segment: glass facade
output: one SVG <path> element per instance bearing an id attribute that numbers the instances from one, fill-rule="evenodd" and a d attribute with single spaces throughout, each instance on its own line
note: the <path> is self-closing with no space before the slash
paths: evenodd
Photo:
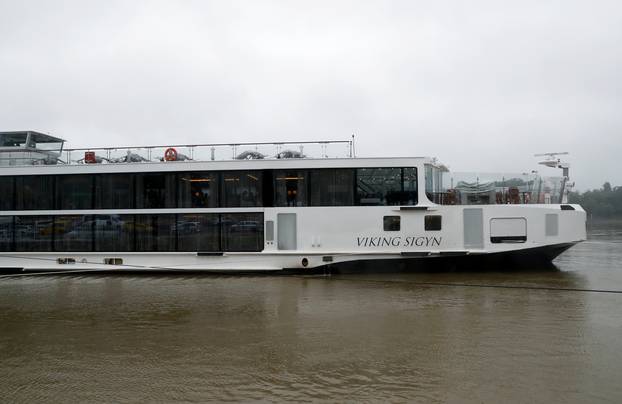
<path id="1" fill-rule="evenodd" d="M 247 213 L 163 214 L 89 215 L 26 216 L 0 216 L 0 251 L 77 252 L 128 252 L 135 251 L 164 252 L 171 251 L 204 252 L 240 251 L 245 252 L 263 250 L 264 217 L 262 212 Z"/>
<path id="2" fill-rule="evenodd" d="M 263 213 L 232 213 L 221 215 L 222 246 L 224 251 L 262 251 L 264 242 L 263 239 Z"/>
<path id="3" fill-rule="evenodd" d="M 54 228 L 54 220 L 53 216 L 15 216 L 14 233 L 14 245 L 15 251 L 24 252 L 45 252 L 52 251 L 52 244 Z"/>
<path id="4" fill-rule="evenodd" d="M 65 175 L 57 177 L 55 190 L 56 198 L 55 208 L 62 210 L 89 209 L 93 206 L 93 183 L 94 177 L 90 175 Z"/>
<path id="5" fill-rule="evenodd" d="M 135 222 L 135 239 L 136 251 L 144 251 L 163 252 L 176 250 L 175 215 L 171 214 L 154 214 L 150 215 L 136 215 Z"/>
<path id="6" fill-rule="evenodd" d="M 55 176 L 48 176 L 26 176 L 16 177 L 15 186 L 15 210 L 49 210 L 54 209 L 54 194 Z"/>
<path id="7" fill-rule="evenodd" d="M 132 209 L 135 207 L 134 198 L 134 180 L 135 176 L 132 174 L 100 174 L 95 176 L 94 192 L 95 196 L 94 205 L 94 209 Z"/>
<path id="8" fill-rule="evenodd" d="M 332 169 L 317 169 L 269 170 L 210 172 L 94 174 L 0 177 L 0 194 L 4 196 L 0 201 L 0 210 L 55 210 L 209 208 L 260 207 L 348 206 L 361 205 L 417 205 L 417 168 L 337 168 Z"/>
<path id="9" fill-rule="evenodd" d="M 128 209 L 203 208 L 336 206 L 417 204 L 417 168 L 326 168 L 328 169 L 254 170 L 214 172 L 142 173 L 5 176 L 0 178 L 0 210 L 49 210 Z M 100 214 L 80 215 L 72 211 L 70 215 L 34 215 L 0 216 L 0 251 L 77 252 L 187 251 L 192 252 L 258 251 L 264 250 L 264 218 L 262 212 L 157 214 Z M 390 223 L 387 228 L 394 228 L 395 222 Z"/>
<path id="10" fill-rule="evenodd" d="M 9 210 L 13 209 L 14 203 L 14 177 L 10 176 L 0 176 L 0 195 L 2 195 L 2 198 L 0 198 L 0 210 Z"/>
<path id="11" fill-rule="evenodd" d="M 219 197 L 218 198 L 219 178 L 218 172 L 190 172 L 188 173 L 180 173 L 178 176 L 178 202 L 177 206 L 181 208 L 214 208 L 218 207 Z"/>
<path id="12" fill-rule="evenodd" d="M 262 206 L 263 201 L 262 192 L 263 184 L 261 171 L 231 171 L 222 173 L 222 206 L 231 207 L 253 207 Z"/>
<path id="13" fill-rule="evenodd" d="M 89 215 L 63 215 L 54 217 L 53 232 L 54 251 L 92 251 L 92 246 L 93 216 Z"/>
<path id="14" fill-rule="evenodd" d="M 418 197 L 417 178 L 417 168 L 407 167 L 403 169 L 403 173 L 402 182 L 403 184 L 402 205 L 417 205 L 418 201 Z"/>
<path id="15" fill-rule="evenodd" d="M 14 249 L 13 245 L 14 235 L 14 216 L 0 216 L 0 251 L 13 251 Z"/>
<path id="16" fill-rule="evenodd" d="M 300 206 L 308 206 L 308 175 L 306 170 L 278 170 L 274 172 L 274 190 L 275 196 L 274 205 L 280 207 L 289 206 L 293 207 Z"/>
<path id="17" fill-rule="evenodd" d="M 319 169 L 309 171 L 311 199 L 310 200 L 312 206 L 352 206 L 354 201 L 354 169 Z"/>
<path id="18" fill-rule="evenodd" d="M 363 168 L 357 170 L 357 201 L 359 205 L 397 205 L 401 204 L 402 198 L 402 168 Z"/>
<path id="19" fill-rule="evenodd" d="M 176 188 L 175 173 L 143 173 L 136 176 L 136 207 L 140 209 L 151 209 L 174 208 L 176 201 Z"/>
<path id="20" fill-rule="evenodd" d="M 177 216 L 176 228 L 177 236 L 177 251 L 214 252 L 222 251 L 220 240 L 220 214 L 183 214 Z"/>
<path id="21" fill-rule="evenodd" d="M 103 252 L 108 251 L 121 252 L 134 251 L 135 247 L 134 227 L 134 215 L 96 215 L 93 220 L 94 224 L 93 232 L 94 246 L 94 251 Z"/>

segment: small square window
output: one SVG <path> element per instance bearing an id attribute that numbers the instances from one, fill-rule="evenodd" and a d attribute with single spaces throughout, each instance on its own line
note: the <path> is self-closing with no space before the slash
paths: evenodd
<path id="1" fill-rule="evenodd" d="M 383 221 L 383 225 L 384 231 L 400 231 L 400 216 L 384 216 Z"/>
<path id="2" fill-rule="evenodd" d="M 442 226 L 442 216 L 438 215 L 427 215 L 424 222 L 426 231 L 440 231 Z"/>

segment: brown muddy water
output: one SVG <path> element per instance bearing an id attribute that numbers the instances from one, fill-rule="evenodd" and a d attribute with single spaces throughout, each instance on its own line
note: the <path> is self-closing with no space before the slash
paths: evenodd
<path id="1" fill-rule="evenodd" d="M 600 225 L 591 228 L 589 241 L 574 247 L 555 260 L 557 269 L 506 271 L 435 273 L 354 274 L 334 276 L 100 276 L 88 275 L 0 278 L 0 402 L 194 402 L 217 401 L 442 402 L 622 402 L 622 292 L 622 259 L 622 225 Z"/>

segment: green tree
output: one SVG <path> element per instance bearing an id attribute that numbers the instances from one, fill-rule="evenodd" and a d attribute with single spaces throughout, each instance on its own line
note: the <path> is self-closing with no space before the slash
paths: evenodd
<path id="1" fill-rule="evenodd" d="M 612 187 L 609 182 L 604 182 L 602 189 L 594 190 L 589 190 L 583 193 L 573 192 L 569 193 L 569 202 L 572 203 L 580 204 L 588 213 L 597 217 L 622 217 L 622 187 L 620 186 Z"/>

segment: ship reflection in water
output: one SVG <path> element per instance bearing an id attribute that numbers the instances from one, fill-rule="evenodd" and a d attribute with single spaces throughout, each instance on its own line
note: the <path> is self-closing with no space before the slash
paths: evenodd
<path id="1" fill-rule="evenodd" d="M 559 269 L 505 272 L 407 273 L 318 276 L 71 276 L 0 278 L 0 397 L 6 402 L 51 400 L 65 402 L 276 400 L 498 402 L 565 402 L 622 401 L 622 354 L 622 294 L 572 289 L 622 290 L 622 227 L 595 227 L 589 241 L 576 246 L 556 260 Z"/>

